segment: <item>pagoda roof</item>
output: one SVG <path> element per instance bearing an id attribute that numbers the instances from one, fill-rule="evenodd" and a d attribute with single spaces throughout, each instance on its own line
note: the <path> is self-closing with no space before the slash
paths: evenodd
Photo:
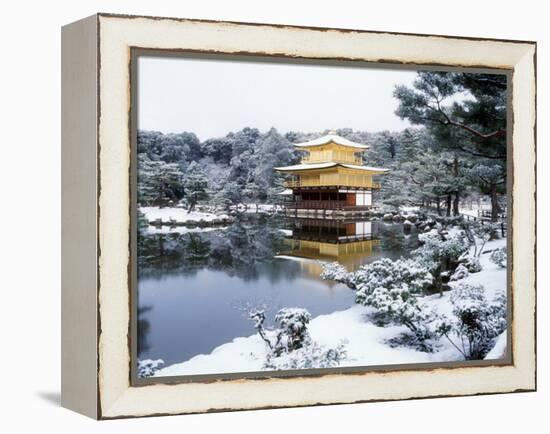
<path id="1" fill-rule="evenodd" d="M 302 164 L 289 166 L 279 167 L 273 168 L 278 171 L 295 171 L 310 170 L 323 169 L 330 168 L 338 166 L 348 168 L 381 173 L 390 171 L 389 169 L 381 168 L 366 166 L 361 166 L 342 163 L 334 162 L 328 162 L 324 163 L 320 163 Z"/>
<path id="2" fill-rule="evenodd" d="M 316 139 L 305 142 L 299 143 L 293 145 L 299 148 L 305 148 L 325 145 L 330 143 L 334 143 L 342 146 L 365 150 L 370 148 L 368 145 L 361 144 L 344 138 L 335 134 L 330 133 Z"/>

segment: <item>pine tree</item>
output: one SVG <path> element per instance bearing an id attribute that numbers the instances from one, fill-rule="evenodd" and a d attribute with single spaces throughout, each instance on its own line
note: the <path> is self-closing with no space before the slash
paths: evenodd
<path id="1" fill-rule="evenodd" d="M 198 202 L 208 198 L 208 181 L 200 165 L 195 162 L 189 163 L 189 165 L 185 174 L 184 181 L 184 191 L 188 206 L 188 212 L 192 212 Z"/>
<path id="2" fill-rule="evenodd" d="M 180 200 L 183 194 L 182 173 L 177 163 L 166 163 L 163 161 L 153 161 L 148 158 L 146 154 L 139 154 L 138 165 L 138 203 L 142 205 L 154 205 L 163 206 Z"/>

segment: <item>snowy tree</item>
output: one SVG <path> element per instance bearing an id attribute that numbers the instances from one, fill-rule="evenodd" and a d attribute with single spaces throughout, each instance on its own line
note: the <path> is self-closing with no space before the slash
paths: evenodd
<path id="1" fill-rule="evenodd" d="M 249 311 L 249 318 L 253 321 L 254 327 L 257 331 L 262 340 L 265 342 L 269 349 L 271 352 L 273 348 L 273 344 L 269 336 L 267 335 L 265 327 L 265 322 L 266 318 L 264 309 L 253 309 Z"/>
<path id="2" fill-rule="evenodd" d="M 214 198 L 215 204 L 224 207 L 227 211 L 231 206 L 235 206 L 242 203 L 243 197 L 243 190 L 237 183 L 233 182 L 227 182 L 216 194 Z"/>
<path id="3" fill-rule="evenodd" d="M 342 269 L 333 265 L 324 266 L 323 278 L 340 281 L 356 291 L 356 303 L 376 308 L 378 318 L 386 322 L 391 322 L 404 325 L 413 333 L 417 347 L 425 351 L 431 351 L 429 340 L 433 336 L 429 325 L 432 315 L 430 310 L 418 303 L 418 298 L 432 282 L 432 276 L 428 269 L 414 260 L 401 259 L 394 261 L 388 258 L 384 258 L 364 266 L 355 272 L 343 273 Z"/>
<path id="4" fill-rule="evenodd" d="M 182 173 L 177 163 L 166 163 L 162 161 L 154 161 L 150 159 L 144 154 L 140 154 L 138 161 L 138 184 L 137 188 L 138 198 L 138 203 L 142 205 L 153 205 L 164 206 L 172 202 L 177 202 L 183 195 Z"/>
<path id="5" fill-rule="evenodd" d="M 276 338 L 272 350 L 275 356 L 294 351 L 309 343 L 310 339 L 309 333 L 307 327 L 311 319 L 311 315 L 306 309 L 300 308 L 283 308 L 276 313 L 274 322 L 278 323 L 279 327 L 275 334 Z"/>
<path id="6" fill-rule="evenodd" d="M 443 283 L 442 278 L 444 273 L 452 272 L 458 266 L 460 259 L 469 249 L 469 245 L 463 236 L 459 234 L 449 235 L 440 230 L 435 229 L 427 233 L 418 235 L 421 246 L 413 252 L 414 258 L 433 273 L 435 289 L 439 291 L 441 296 L 443 293 Z"/>
<path id="7" fill-rule="evenodd" d="M 396 114 L 402 118 L 407 119 L 414 125 L 423 125 L 434 140 L 431 148 L 437 152 L 449 152 L 454 155 L 453 164 L 449 166 L 449 172 L 457 178 L 458 185 L 463 188 L 469 183 L 486 190 L 486 194 L 490 194 L 493 201 L 493 216 L 497 211 L 496 194 L 503 185 L 502 178 L 497 180 L 492 175 L 480 179 L 479 172 L 468 181 L 468 172 L 472 163 L 480 163 L 484 166 L 492 168 L 505 164 L 506 158 L 506 100 L 507 84 L 505 76 L 488 74 L 443 72 L 419 72 L 412 88 L 405 86 L 397 86 L 393 95 L 400 101 Z M 463 191 L 458 190 L 453 193 L 453 213 L 458 214 L 459 201 Z"/>
<path id="8" fill-rule="evenodd" d="M 184 169 L 186 162 L 193 161 L 201 158 L 200 146 L 200 142 L 195 134 L 186 132 L 174 134 L 165 134 L 154 131 L 150 131 L 138 130 L 137 137 L 137 148 L 138 154 L 145 154 L 150 159 L 154 161 L 160 160 L 169 163 L 178 163 L 181 169 Z"/>
<path id="9" fill-rule="evenodd" d="M 490 74 L 422 71 L 418 73 L 412 88 L 398 85 L 393 93 L 400 103 L 396 114 L 416 125 L 424 125 L 434 134 L 440 144 L 444 144 L 447 148 L 457 150 L 467 155 L 505 161 L 506 157 L 506 106 L 507 78 L 503 75 Z"/>
<path id="10" fill-rule="evenodd" d="M 254 155 L 254 167 L 251 180 L 249 180 L 257 185 L 256 189 L 259 193 L 259 198 L 262 202 L 267 198 L 273 188 L 280 191 L 277 185 L 277 180 L 279 180 L 279 186 L 282 178 L 274 169 L 274 167 L 283 166 L 295 163 L 297 160 L 297 153 L 291 143 L 278 133 L 275 128 L 271 128 L 267 133 L 261 136 L 257 144 L 257 150 Z"/>
<path id="11" fill-rule="evenodd" d="M 474 183 L 476 181 L 482 193 L 489 196 L 491 203 L 491 221 L 496 222 L 502 211 L 498 199 L 499 194 L 504 194 L 506 186 L 506 168 L 504 163 L 496 163 L 490 160 L 481 161 L 473 168 L 471 176 Z"/>
<path id="12" fill-rule="evenodd" d="M 473 222 L 464 222 L 462 225 L 465 234 L 468 240 L 474 249 L 473 253 L 474 257 L 479 257 L 483 251 L 485 245 L 488 241 L 500 238 L 499 237 L 499 229 L 498 225 L 481 221 L 477 221 Z"/>
<path id="13" fill-rule="evenodd" d="M 436 324 L 436 332 L 441 336 L 446 338 L 452 345 L 465 359 L 472 360 L 483 359 L 493 346 L 495 338 L 501 334 L 506 328 L 506 300 L 504 296 L 497 297 L 492 301 L 487 300 L 483 287 L 461 284 L 451 293 L 451 302 L 453 306 L 453 317 L 441 315 Z"/>
<path id="14" fill-rule="evenodd" d="M 231 160 L 233 153 L 233 142 L 229 137 L 219 138 L 209 139 L 202 143 L 201 148 L 202 153 L 206 156 L 210 156 L 217 163 L 221 164 L 228 165 Z"/>
<path id="15" fill-rule="evenodd" d="M 275 316 L 275 321 L 279 327 L 271 331 L 266 330 L 265 325 L 265 309 L 252 309 L 249 313 L 249 318 L 254 322 L 254 326 L 260 336 L 268 346 L 271 356 L 278 357 L 284 353 L 289 353 L 302 347 L 310 342 L 310 338 L 307 326 L 311 319 L 311 315 L 306 309 L 300 308 L 283 308 L 278 311 Z"/>
<path id="16" fill-rule="evenodd" d="M 284 308 L 279 310 L 275 316 L 275 321 L 278 327 L 272 330 L 265 328 L 265 309 L 250 309 L 249 318 L 254 322 L 254 326 L 262 340 L 266 343 L 268 350 L 263 369 L 285 370 L 292 369 L 325 368 L 338 366 L 346 357 L 345 342 L 341 342 L 334 348 L 328 348 L 313 341 L 310 336 L 307 327 L 311 319 L 311 314 L 304 308 Z"/>
<path id="17" fill-rule="evenodd" d="M 204 173 L 199 164 L 192 162 L 189 165 L 185 174 L 183 187 L 184 186 L 185 197 L 188 204 L 188 212 L 192 211 L 198 202 L 208 198 L 208 181 Z"/>

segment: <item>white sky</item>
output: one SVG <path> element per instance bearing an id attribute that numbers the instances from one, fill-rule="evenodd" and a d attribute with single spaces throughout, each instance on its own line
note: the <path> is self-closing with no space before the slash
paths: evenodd
<path id="1" fill-rule="evenodd" d="M 237 131 L 247 126 L 265 131 L 273 126 L 283 133 L 293 130 L 305 132 L 321 131 L 327 129 L 346 128 L 374 132 L 384 130 L 401 130 L 410 125 L 393 114 L 398 105 L 392 94 L 395 84 L 411 84 L 417 74 L 413 71 L 356 67 L 344 67 L 280 63 L 167 57 L 150 57 L 140 56 L 138 66 L 138 125 L 140 129 L 161 131 L 165 133 L 186 131 L 196 133 L 201 140 L 225 135 L 231 131 Z"/>

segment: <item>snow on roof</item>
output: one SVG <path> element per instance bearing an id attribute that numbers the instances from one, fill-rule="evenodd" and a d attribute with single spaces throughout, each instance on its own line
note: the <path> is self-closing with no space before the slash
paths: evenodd
<path id="1" fill-rule="evenodd" d="M 376 172 L 387 172 L 390 170 L 385 168 L 380 168 L 368 166 L 360 166 L 341 163 L 340 163 L 338 164 L 344 167 L 354 169 L 358 169 Z"/>
<path id="2" fill-rule="evenodd" d="M 282 191 L 276 194 L 280 195 L 292 195 L 293 193 L 294 192 L 290 189 L 286 189 Z"/>
<path id="3" fill-rule="evenodd" d="M 386 172 L 390 169 L 381 168 L 366 166 L 361 166 L 341 163 L 333 162 L 328 162 L 326 163 L 322 163 L 302 164 L 290 166 L 280 167 L 276 167 L 273 169 L 280 171 L 292 171 L 309 170 L 329 168 L 339 166 L 348 168 L 352 169 L 356 169 L 374 172 Z"/>
<path id="4" fill-rule="evenodd" d="M 339 136 L 335 134 L 330 133 L 326 135 L 313 140 L 301 143 L 294 144 L 294 146 L 302 148 L 308 147 L 321 146 L 332 142 L 342 146 L 351 147 L 359 149 L 369 149 L 369 146 L 354 142 Z"/>
<path id="5" fill-rule="evenodd" d="M 300 164 L 296 165 L 281 167 L 276 167 L 273 169 L 284 171 L 301 170 L 320 169 L 333 167 L 337 165 L 339 163 L 331 162 L 324 162 L 326 163 L 322 163 Z"/>

